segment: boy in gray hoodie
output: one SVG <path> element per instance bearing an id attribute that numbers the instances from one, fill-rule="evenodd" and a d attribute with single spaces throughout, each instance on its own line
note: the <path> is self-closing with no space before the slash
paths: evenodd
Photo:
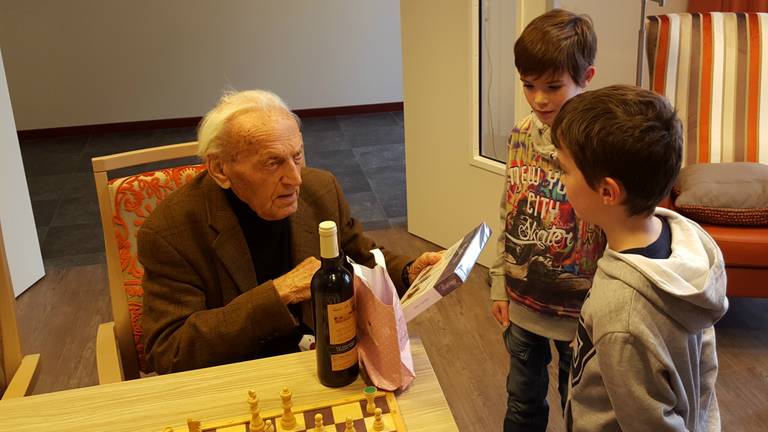
<path id="1" fill-rule="evenodd" d="M 682 148 L 682 128 L 673 109 L 665 99 L 646 90 L 630 86 L 613 86 L 575 96 L 563 106 L 553 125 L 552 135 L 568 199 L 580 217 L 601 227 L 606 234 L 608 245 L 598 264 L 592 287 L 581 310 L 571 371 L 570 393 L 565 412 L 568 431 L 720 431 L 720 417 L 715 391 L 717 368 L 714 325 L 727 311 L 726 278 L 721 251 L 711 237 L 695 223 L 672 211 L 656 207 L 669 193 L 680 169 Z"/>

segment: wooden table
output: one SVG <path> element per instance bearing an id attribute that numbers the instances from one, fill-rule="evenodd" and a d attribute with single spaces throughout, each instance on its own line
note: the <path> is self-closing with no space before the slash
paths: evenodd
<path id="1" fill-rule="evenodd" d="M 111 384 L 89 387 L 0 401 L 0 431 L 66 431 L 131 432 L 142 431 L 161 432 L 164 426 L 183 428 L 188 417 L 206 422 L 248 415 L 247 390 L 252 389 L 258 393 L 261 410 L 271 410 L 280 407 L 280 392 L 284 386 L 289 386 L 293 393 L 293 405 L 305 405 L 359 394 L 365 384 L 358 378 L 352 385 L 337 389 L 326 388 L 320 384 L 316 376 L 314 351 L 293 354 Z M 420 339 L 412 339 L 412 349 L 416 370 L 416 378 L 409 388 L 396 396 L 409 432 L 428 431 L 454 431 L 458 430 Z"/>

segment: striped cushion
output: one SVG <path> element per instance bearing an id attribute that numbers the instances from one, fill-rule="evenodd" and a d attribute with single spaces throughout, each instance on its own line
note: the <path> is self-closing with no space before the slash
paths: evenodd
<path id="1" fill-rule="evenodd" d="M 648 57 L 652 90 L 667 97 L 675 107 L 684 125 L 684 148 L 683 161 L 685 165 L 706 162 L 723 162 L 742 161 L 768 163 L 768 13 L 721 13 L 689 14 L 685 13 L 654 16 L 647 18 Z"/>

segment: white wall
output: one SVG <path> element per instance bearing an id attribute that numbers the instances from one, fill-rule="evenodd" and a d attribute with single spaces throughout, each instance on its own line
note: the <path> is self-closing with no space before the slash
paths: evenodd
<path id="1" fill-rule="evenodd" d="M 399 2 L 388 0 L 135 0 L 129 1 L 107 0 L 3 0 L 0 4 L 0 42 L 6 57 L 6 68 L 17 126 L 20 130 L 81 125 L 200 116 L 213 105 L 224 89 L 268 88 L 279 94 L 295 109 L 396 102 L 402 100 Z"/>
<path id="2" fill-rule="evenodd" d="M 593 20 L 598 41 L 598 52 L 596 62 L 597 74 L 590 87 L 594 89 L 614 84 L 635 84 L 636 78 L 638 35 L 640 28 L 641 1 L 635 0 L 560 0 L 555 2 L 558 7 L 580 13 L 588 14 Z M 680 12 L 686 12 L 688 0 L 665 0 L 665 7 L 660 7 L 654 2 L 649 0 L 647 4 L 646 13 L 650 15 Z M 648 67 L 644 65 L 643 74 L 645 86 L 647 88 Z"/>
<path id="3" fill-rule="evenodd" d="M 44 275 L 44 269 L 21 156 L 6 81 L 6 76 L 3 66 L 3 57 L 0 51 L 0 224 L 4 245 L 9 266 L 14 292 L 17 296 Z"/>

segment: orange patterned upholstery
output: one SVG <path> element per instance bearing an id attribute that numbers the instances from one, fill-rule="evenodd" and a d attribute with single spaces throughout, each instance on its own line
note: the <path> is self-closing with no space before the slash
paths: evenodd
<path id="1" fill-rule="evenodd" d="M 119 253 L 124 288 L 126 295 L 140 368 L 144 372 L 150 372 L 145 361 L 142 340 L 141 320 L 143 295 L 142 280 L 144 272 L 137 256 L 136 234 L 145 219 L 167 195 L 188 182 L 204 169 L 204 165 L 188 165 L 148 172 L 110 180 L 109 187 L 114 216 L 112 221 Z"/>

